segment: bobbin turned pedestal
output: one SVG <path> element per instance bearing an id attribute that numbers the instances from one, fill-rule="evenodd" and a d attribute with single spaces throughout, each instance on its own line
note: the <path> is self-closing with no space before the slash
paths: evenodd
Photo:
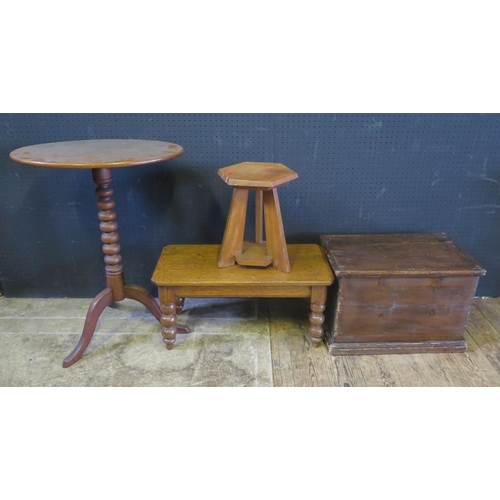
<path id="1" fill-rule="evenodd" d="M 221 247 L 218 256 L 217 264 L 220 268 L 238 264 L 246 266 L 268 267 L 271 263 L 275 269 L 287 273 L 291 272 L 277 189 L 293 180 L 298 178 L 298 174 L 281 163 L 244 162 L 220 169 L 217 174 L 229 185 L 234 187 L 233 194 Z M 255 242 L 244 241 L 245 224 L 249 190 L 255 190 Z M 264 242 L 264 222 L 266 239 Z"/>
<path id="2" fill-rule="evenodd" d="M 64 368 L 71 366 L 81 358 L 93 337 L 98 320 L 105 308 L 126 298 L 135 300 L 143 304 L 160 323 L 164 317 L 158 304 L 149 292 L 141 286 L 125 284 L 119 241 L 118 227 L 113 196 L 111 168 L 146 165 L 176 158 L 183 153 L 183 148 L 178 145 L 161 141 L 139 140 L 102 139 L 51 143 L 23 147 L 11 152 L 10 157 L 16 162 L 34 166 L 59 168 L 92 169 L 92 177 L 97 186 L 96 193 L 98 200 L 100 227 L 102 232 L 101 239 L 104 244 L 102 248 L 105 255 L 106 288 L 95 297 L 89 307 L 80 339 L 73 351 L 66 357 L 63 363 Z M 177 333 L 189 333 L 189 328 L 184 325 L 176 325 Z M 181 313 L 183 299 L 178 297 L 175 307 Z"/>

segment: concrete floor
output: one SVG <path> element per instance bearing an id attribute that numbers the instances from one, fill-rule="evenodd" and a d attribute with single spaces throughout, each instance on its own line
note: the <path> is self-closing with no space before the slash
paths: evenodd
<path id="1" fill-rule="evenodd" d="M 0 386 L 240 386 L 272 386 L 272 374 L 268 320 L 265 312 L 258 310 L 259 301 L 236 299 L 188 299 L 178 322 L 188 323 L 193 332 L 189 335 L 179 335 L 174 349 L 167 352 L 162 341 L 160 325 L 140 303 L 127 299 L 106 310 L 99 321 L 96 332 L 82 359 L 67 369 L 62 369 L 62 361 L 73 349 L 79 339 L 90 299 L 13 299 L 3 298 L 0 302 Z"/>

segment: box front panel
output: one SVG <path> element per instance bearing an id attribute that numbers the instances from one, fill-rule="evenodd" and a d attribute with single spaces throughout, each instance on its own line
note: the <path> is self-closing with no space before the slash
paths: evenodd
<path id="1" fill-rule="evenodd" d="M 405 306 L 383 307 L 364 305 L 343 305 L 339 303 L 337 312 L 333 336 L 335 342 L 405 342 L 433 340 L 462 340 L 471 307 L 447 307 L 427 305 L 421 306 Z"/>
<path id="2" fill-rule="evenodd" d="M 478 277 L 450 277 L 442 278 L 429 276 L 418 278 L 399 277 L 369 278 L 344 278 L 340 292 L 340 299 L 343 305 L 349 305 L 372 306 L 392 308 L 415 306 L 455 307 L 465 307 L 471 305 L 478 281 Z"/>

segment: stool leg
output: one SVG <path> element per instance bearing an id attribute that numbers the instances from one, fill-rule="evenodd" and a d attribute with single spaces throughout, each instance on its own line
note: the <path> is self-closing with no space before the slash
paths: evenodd
<path id="1" fill-rule="evenodd" d="M 318 347 L 323 340 L 324 334 L 323 324 L 325 320 L 324 314 L 327 290 L 326 286 L 313 286 L 312 288 L 310 308 L 311 308 L 311 312 L 309 316 L 310 324 L 311 324 L 310 329 L 311 340 L 314 347 Z"/>
<path id="2" fill-rule="evenodd" d="M 286 273 L 290 273 L 290 267 L 287 249 L 278 196 L 277 189 L 264 191 L 263 195 L 265 226 L 267 254 L 273 256 L 273 267 L 278 270 Z"/>
<path id="3" fill-rule="evenodd" d="M 235 264 L 235 255 L 242 254 L 245 227 L 248 196 L 248 189 L 240 188 L 234 188 L 233 194 L 222 243 L 219 252 L 217 264 L 218 267 L 227 267 Z"/>
<path id="4" fill-rule="evenodd" d="M 255 241 L 258 245 L 264 243 L 263 230 L 263 190 L 256 190 L 255 193 Z"/>

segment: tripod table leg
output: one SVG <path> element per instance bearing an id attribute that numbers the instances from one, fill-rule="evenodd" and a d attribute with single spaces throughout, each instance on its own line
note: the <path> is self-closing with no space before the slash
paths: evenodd
<path id="1" fill-rule="evenodd" d="M 106 288 L 99 294 L 95 298 L 90 305 L 86 317 L 82 334 L 80 339 L 77 345 L 70 355 L 66 357 L 63 363 L 63 368 L 67 368 L 77 362 L 82 356 L 85 350 L 88 346 L 94 334 L 98 319 L 106 307 L 110 305 L 114 302 L 112 289 Z"/>

